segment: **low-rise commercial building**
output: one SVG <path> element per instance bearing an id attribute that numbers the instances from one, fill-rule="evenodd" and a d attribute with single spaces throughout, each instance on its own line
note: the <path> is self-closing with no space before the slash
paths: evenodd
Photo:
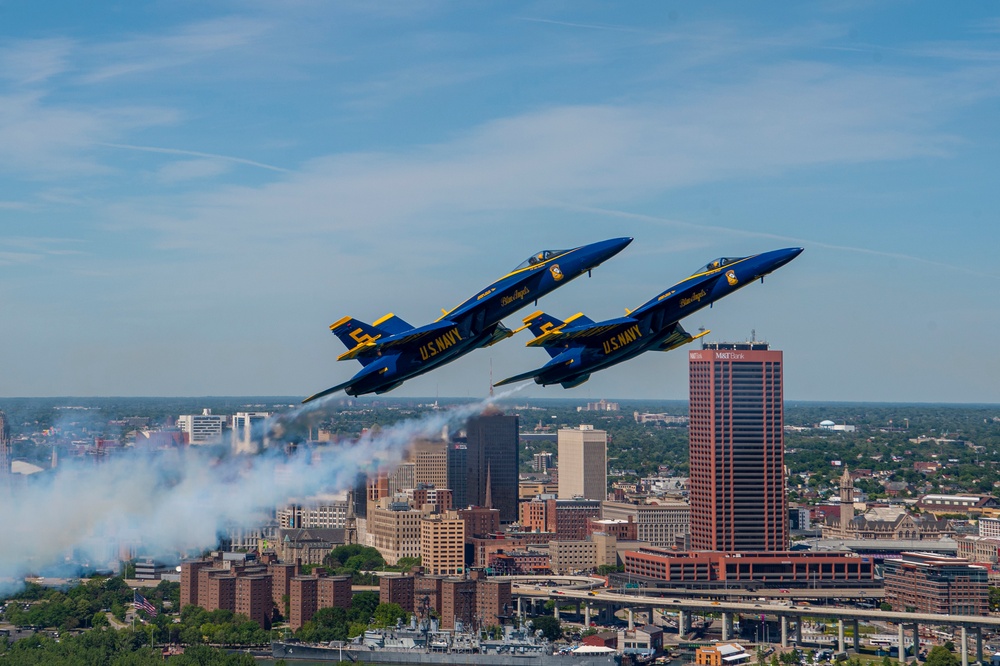
<path id="1" fill-rule="evenodd" d="M 635 504 L 624 502 L 605 501 L 602 505 L 602 516 L 604 520 L 625 521 L 630 520 L 635 523 L 635 536 L 631 539 L 648 543 L 660 547 L 672 547 L 679 537 L 690 533 L 690 507 L 686 503 L 665 501 L 661 503 Z"/>
<path id="2" fill-rule="evenodd" d="M 695 662 L 696 666 L 737 666 L 751 661 L 752 657 L 741 645 L 734 643 L 719 643 L 711 645 L 701 646 L 696 649 Z"/>
<path id="3" fill-rule="evenodd" d="M 832 587 L 842 585 L 857 587 L 875 586 L 874 565 L 870 558 L 862 557 L 852 553 L 794 552 L 789 551 L 725 553 L 706 551 L 677 552 L 658 548 L 642 548 L 636 551 L 627 551 L 622 553 L 626 574 L 646 581 L 651 585 L 666 587 L 678 585 L 709 588 L 747 585 L 785 588 Z"/>
<path id="4" fill-rule="evenodd" d="M 650 655 L 661 653 L 663 646 L 663 629 L 652 625 L 647 625 L 629 630 L 619 630 L 618 635 L 618 653 L 623 654 Z"/>
<path id="5" fill-rule="evenodd" d="M 550 568 L 554 574 L 566 574 L 581 571 L 588 571 L 593 570 L 602 565 L 615 565 L 617 561 L 617 541 L 614 536 L 601 533 L 595 533 L 587 540 L 575 540 L 571 541 L 555 540 L 549 542 Z"/>
<path id="6" fill-rule="evenodd" d="M 896 611 L 911 611 L 919 613 L 961 615 L 985 615 L 988 611 L 988 573 L 985 567 L 972 564 L 966 559 L 907 552 L 898 560 L 885 560 L 884 565 L 885 601 Z"/>

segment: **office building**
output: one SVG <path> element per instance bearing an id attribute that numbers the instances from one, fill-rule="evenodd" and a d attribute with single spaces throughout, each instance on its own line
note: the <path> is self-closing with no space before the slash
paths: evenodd
<path id="1" fill-rule="evenodd" d="M 421 518 L 428 513 L 419 509 L 411 509 L 407 502 L 396 502 L 389 498 L 382 498 L 369 510 L 368 525 L 368 533 L 372 543 L 389 565 L 395 565 L 401 557 L 416 558 L 421 557 Z"/>
<path id="2" fill-rule="evenodd" d="M 465 522 L 456 511 L 443 514 L 425 515 L 420 521 L 420 549 L 421 563 L 427 575 L 455 575 L 464 572 L 465 544 Z"/>
<path id="3" fill-rule="evenodd" d="M 593 426 L 582 425 L 577 429 L 560 429 L 558 433 L 559 499 L 571 499 L 577 497 L 601 501 L 607 499 L 607 433 L 602 430 L 595 430 Z"/>
<path id="4" fill-rule="evenodd" d="M 390 497 L 416 487 L 416 465 L 412 462 L 403 462 L 388 474 L 388 490 Z"/>
<path id="5" fill-rule="evenodd" d="M 178 415 L 177 424 L 178 428 L 186 435 L 187 443 L 192 444 L 198 444 L 210 442 L 217 442 L 221 439 L 226 417 L 212 414 L 210 409 L 204 409 L 201 415 Z"/>
<path id="6" fill-rule="evenodd" d="M 431 505 L 433 511 L 437 513 L 443 513 L 454 509 L 452 492 L 448 489 L 442 488 L 427 487 L 419 483 L 417 488 L 407 492 L 407 496 L 410 497 L 413 505 L 418 508 L 422 508 L 426 505 Z"/>
<path id="7" fill-rule="evenodd" d="M 988 573 L 986 567 L 971 564 L 967 559 L 921 553 L 903 552 L 900 559 L 884 559 L 885 602 L 895 611 L 909 611 L 918 613 L 985 616 L 988 612 Z"/>
<path id="8" fill-rule="evenodd" d="M 532 467 L 533 471 L 544 473 L 552 467 L 553 467 L 553 458 L 551 452 L 540 452 L 533 455 Z"/>
<path id="9" fill-rule="evenodd" d="M 596 533 L 586 540 L 553 540 L 549 542 L 550 567 L 553 574 L 561 575 L 593 570 L 602 565 L 609 565 L 613 566 L 617 564 L 617 538 L 601 533 Z"/>
<path id="10" fill-rule="evenodd" d="M 275 512 L 280 528 L 334 528 L 343 529 L 346 525 L 346 521 L 349 498 L 346 493 L 316 495 L 288 505 Z"/>
<path id="11" fill-rule="evenodd" d="M 489 408 L 483 414 L 469 419 L 466 424 L 467 444 L 467 477 L 466 500 L 469 505 L 488 506 L 499 510 L 501 523 L 512 523 L 518 520 L 518 416 L 506 415 L 494 408 Z"/>
<path id="12" fill-rule="evenodd" d="M 452 490 L 454 507 L 465 508 L 470 505 L 467 493 L 468 469 L 468 450 L 466 445 L 461 443 L 449 443 L 446 456 L 447 472 L 447 483 L 446 487 Z"/>
<path id="13" fill-rule="evenodd" d="M 679 538 L 687 535 L 690 529 L 691 509 L 686 503 L 663 501 L 658 503 L 640 504 L 607 501 L 602 503 L 603 515 L 605 520 L 634 523 L 635 534 L 634 539 L 658 547 L 673 547 Z"/>
<path id="14" fill-rule="evenodd" d="M 753 552 L 784 551 L 787 544 L 787 517 L 784 482 L 783 436 L 782 353 L 762 343 L 711 343 L 689 353 L 690 383 L 690 493 L 691 549 L 729 552 L 746 551 Z"/>
<path id="15" fill-rule="evenodd" d="M 422 440 L 416 441 L 410 446 L 409 459 L 415 466 L 414 475 L 415 487 L 422 484 L 441 489 L 449 488 L 448 469 L 447 465 L 448 443 L 442 440 Z"/>
<path id="16" fill-rule="evenodd" d="M 465 533 L 466 541 L 469 542 L 474 537 L 485 537 L 500 532 L 500 526 L 499 511 L 496 509 L 488 509 L 484 507 L 471 507 L 466 509 L 459 509 L 457 513 L 465 523 Z"/>
<path id="17" fill-rule="evenodd" d="M 232 429 L 232 439 L 234 451 L 248 453 L 255 453 L 267 446 L 267 433 L 264 428 L 267 421 L 271 416 L 271 412 L 238 412 L 233 416 Z"/>
<path id="18" fill-rule="evenodd" d="M 982 537 L 1000 538 L 1000 518 L 984 517 L 980 517 L 977 522 L 978 530 L 978 535 Z"/>
<path id="19" fill-rule="evenodd" d="M 835 586 L 878 587 L 872 559 L 854 553 L 813 551 L 742 553 L 725 553 L 706 551 L 675 551 L 662 548 L 644 547 L 634 551 L 624 551 L 620 555 L 625 567 L 625 575 L 649 587 L 667 587 L 716 588 L 724 586 L 738 587 L 743 586 L 804 589 Z"/>

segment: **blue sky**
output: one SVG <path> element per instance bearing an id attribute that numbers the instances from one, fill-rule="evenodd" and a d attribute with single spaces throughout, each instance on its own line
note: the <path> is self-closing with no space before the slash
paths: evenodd
<path id="1" fill-rule="evenodd" d="M 800 258 L 768 279 L 684 321 L 688 331 L 707 326 L 712 340 L 746 339 L 752 331 L 784 351 L 787 399 L 1000 403 L 1000 358 L 993 349 L 1000 325 L 999 202 L 1000 12 L 989 3 L 844 2 L 819 4 L 514 2 L 38 3 L 0 3 L 0 396 L 309 394 L 346 379 L 361 366 L 334 360 L 343 349 L 326 327 L 345 314 L 371 321 L 390 311 L 417 325 L 433 319 L 541 248 L 561 248 L 626 234 L 637 239 L 620 256 L 538 304 L 560 318 L 581 310 L 596 320 L 620 315 L 717 256 L 739 256 L 791 245 L 806 247 Z M 497 378 L 540 366 L 548 358 L 522 335 L 405 384 L 392 395 L 484 396 L 491 362 Z M 686 398 L 687 354 L 680 350 L 617 366 L 574 390 L 530 388 L 522 396 Z"/>

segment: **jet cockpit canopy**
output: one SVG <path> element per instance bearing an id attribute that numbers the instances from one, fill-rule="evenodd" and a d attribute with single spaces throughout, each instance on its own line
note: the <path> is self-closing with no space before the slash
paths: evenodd
<path id="1" fill-rule="evenodd" d="M 514 270 L 516 271 L 525 268 L 536 265 L 543 262 L 563 254 L 568 250 L 542 250 L 537 252 L 517 266 Z"/>
<path id="2" fill-rule="evenodd" d="M 712 271 L 722 268 L 727 265 L 743 259 L 743 257 L 720 257 L 710 262 L 693 273 L 695 275 Z"/>

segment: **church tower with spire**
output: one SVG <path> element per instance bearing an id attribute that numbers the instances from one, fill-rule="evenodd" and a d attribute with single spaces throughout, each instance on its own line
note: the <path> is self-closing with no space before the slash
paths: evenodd
<path id="1" fill-rule="evenodd" d="M 853 479 L 846 466 L 840 480 L 840 530 L 842 538 L 849 538 L 852 532 L 851 528 L 851 524 L 854 518 L 854 486 Z"/>

